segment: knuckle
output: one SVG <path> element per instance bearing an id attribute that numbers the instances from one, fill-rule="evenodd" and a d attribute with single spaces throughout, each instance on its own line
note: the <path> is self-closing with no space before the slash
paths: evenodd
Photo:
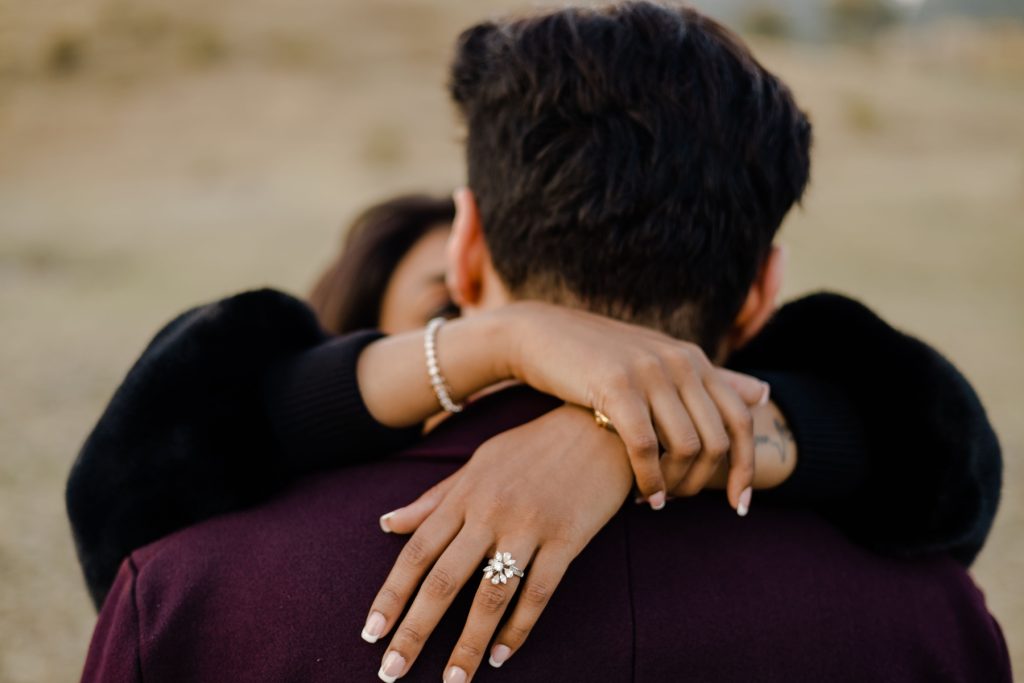
<path id="1" fill-rule="evenodd" d="M 665 458 L 670 462 L 680 465 L 685 465 L 692 462 L 695 458 L 698 452 L 678 448 L 677 449 L 673 449 L 666 453 Z"/>
<path id="2" fill-rule="evenodd" d="M 506 591 L 493 585 L 487 585 L 479 590 L 476 598 L 478 606 L 485 611 L 485 613 L 492 614 L 497 612 L 504 607 L 508 599 Z"/>
<path id="3" fill-rule="evenodd" d="M 574 549 L 578 544 L 580 539 L 588 537 L 579 516 L 567 515 L 556 520 L 549 520 L 551 526 L 550 536 L 547 543 L 553 550 L 557 550 L 568 555 L 571 560 L 575 555 Z"/>
<path id="4" fill-rule="evenodd" d="M 395 608 L 404 602 L 399 592 L 391 586 L 385 585 L 380 590 L 377 597 L 377 603 L 386 609 L 391 608 Z"/>
<path id="5" fill-rule="evenodd" d="M 406 543 L 401 552 L 401 556 L 402 562 L 411 567 L 417 569 L 422 568 L 430 559 L 427 545 L 421 536 L 415 534 Z"/>
<path id="6" fill-rule="evenodd" d="M 666 362 L 677 372 L 683 372 L 692 371 L 693 367 L 691 356 L 689 350 L 683 346 L 673 346 L 665 355 Z"/>
<path id="7" fill-rule="evenodd" d="M 674 463 L 685 464 L 690 462 L 701 452 L 701 441 L 697 438 L 687 437 L 675 443 L 671 449 L 667 452 L 665 457 Z"/>
<path id="8" fill-rule="evenodd" d="M 684 350 L 679 353 L 673 358 L 672 367 L 674 372 L 687 383 L 691 383 L 696 382 L 699 378 L 698 368 L 695 365 L 692 356 L 689 352 Z"/>
<path id="9" fill-rule="evenodd" d="M 728 449 L 723 450 L 717 450 L 709 452 L 708 455 L 710 462 L 714 465 L 718 465 L 724 460 L 727 453 Z"/>
<path id="10" fill-rule="evenodd" d="M 742 433 L 752 433 L 754 423 L 752 413 L 748 410 L 743 410 L 732 419 L 733 428 Z"/>
<path id="11" fill-rule="evenodd" d="M 612 394 L 616 394 L 620 395 L 632 389 L 632 383 L 630 374 L 625 368 L 617 367 L 610 371 L 605 383 Z"/>
<path id="12" fill-rule="evenodd" d="M 404 643 L 412 645 L 420 645 L 424 640 L 424 636 L 422 630 L 412 625 L 404 624 L 396 631 L 396 638 Z"/>
<path id="13" fill-rule="evenodd" d="M 461 641 L 456 647 L 455 652 L 461 657 L 470 660 L 476 660 L 483 656 L 483 649 L 480 645 L 467 641 Z"/>
<path id="14" fill-rule="evenodd" d="M 691 342 L 686 342 L 686 349 L 691 363 L 694 367 L 703 369 L 706 368 L 710 368 L 711 364 L 704 351 L 700 346 Z"/>
<path id="15" fill-rule="evenodd" d="M 546 605 L 551 595 L 551 589 L 547 584 L 540 582 L 531 582 L 526 586 L 520 599 L 529 604 L 540 607 Z"/>
<path id="16" fill-rule="evenodd" d="M 659 443 L 657 437 L 653 434 L 649 432 L 641 432 L 630 436 L 630 445 L 635 457 L 648 458 L 653 457 L 657 457 L 659 449 Z"/>
<path id="17" fill-rule="evenodd" d="M 527 638 L 531 630 L 528 626 L 524 626 L 509 622 L 505 627 L 503 636 L 498 640 L 514 650 L 517 649 Z"/>
<path id="18" fill-rule="evenodd" d="M 428 575 L 424 583 L 423 589 L 428 596 L 439 599 L 445 599 L 451 596 L 455 591 L 457 587 L 457 582 L 452 573 L 445 569 L 436 566 Z"/>
<path id="19" fill-rule="evenodd" d="M 679 454 L 684 459 L 690 459 L 699 454 L 702 448 L 702 443 L 700 437 L 694 432 L 690 432 L 683 438 L 678 447 Z"/>
<path id="20" fill-rule="evenodd" d="M 663 366 L 661 360 L 658 356 L 652 353 L 642 353 L 633 360 L 633 366 L 638 374 L 649 377 L 663 372 Z"/>
<path id="21" fill-rule="evenodd" d="M 708 457 L 717 462 L 722 459 L 729 450 L 731 443 L 727 435 L 718 435 L 709 439 L 704 445 L 704 451 Z"/>

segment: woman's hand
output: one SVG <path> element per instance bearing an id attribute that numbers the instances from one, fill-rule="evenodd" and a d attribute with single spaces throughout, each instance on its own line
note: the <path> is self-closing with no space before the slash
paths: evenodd
<path id="1" fill-rule="evenodd" d="M 522 645 L 571 561 L 619 509 L 632 487 L 632 474 L 620 439 L 611 432 L 597 428 L 589 412 L 574 406 L 563 406 L 521 427 L 502 433 L 479 448 L 467 464 L 390 520 L 396 532 L 417 527 L 372 604 L 363 637 L 372 641 L 394 629 L 394 635 L 384 657 L 380 676 L 387 681 L 405 675 L 461 587 L 469 580 L 479 585 L 466 625 L 444 671 L 444 681 L 468 681 L 474 676 L 514 590 L 523 592 L 490 651 L 492 665 L 499 666 Z M 482 564 L 498 551 L 510 553 L 527 575 L 521 579 L 514 575 L 495 585 L 481 575 Z M 395 627 L 399 617 L 415 594 L 415 598 L 404 619 Z"/>
<path id="2" fill-rule="evenodd" d="M 507 339 L 508 374 L 541 391 L 579 405 L 593 407 L 607 416 L 624 442 L 640 493 L 657 509 L 664 504 L 666 490 L 678 495 L 692 495 L 704 488 L 727 454 L 729 465 L 727 493 L 730 504 L 742 514 L 747 510 L 754 473 L 754 443 L 750 407 L 767 403 L 768 385 L 754 378 L 714 367 L 699 346 L 675 339 L 656 331 L 586 312 L 537 302 L 517 302 L 492 312 L 511 321 Z"/>

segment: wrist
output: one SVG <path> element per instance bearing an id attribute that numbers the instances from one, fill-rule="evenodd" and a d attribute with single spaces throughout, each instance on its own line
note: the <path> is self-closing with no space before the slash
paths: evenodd
<path id="1" fill-rule="evenodd" d="M 441 372 L 451 389 L 454 397 L 460 401 L 485 388 L 509 378 L 507 346 L 508 326 L 500 315 L 491 311 L 453 320 L 441 327 L 437 334 L 437 352 L 440 362 Z"/>
<path id="2" fill-rule="evenodd" d="M 531 334 L 530 329 L 534 315 L 531 311 L 532 305 L 528 302 L 514 302 L 488 312 L 478 317 L 487 318 L 486 327 L 483 333 L 486 337 L 484 341 L 491 353 L 492 371 L 498 381 L 511 380 L 525 381 L 524 344 Z"/>

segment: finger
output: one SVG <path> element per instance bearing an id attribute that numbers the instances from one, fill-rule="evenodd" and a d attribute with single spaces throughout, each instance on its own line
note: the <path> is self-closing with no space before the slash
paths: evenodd
<path id="1" fill-rule="evenodd" d="M 453 515 L 442 514 L 443 507 L 435 514 L 430 516 L 405 544 L 388 576 L 373 601 L 361 637 L 372 644 L 389 631 L 414 593 L 422 577 L 446 548 L 461 528 L 461 519 Z"/>
<path id="2" fill-rule="evenodd" d="M 427 639 L 436 627 L 461 588 L 479 568 L 493 542 L 493 535 L 488 531 L 464 526 L 426 576 L 408 612 L 398 626 L 383 658 L 379 676 L 385 680 L 392 680 L 408 671 L 420 653 Z"/>
<path id="3" fill-rule="evenodd" d="M 412 503 L 381 516 L 379 521 L 381 529 L 387 533 L 396 533 L 403 534 L 412 533 L 439 505 L 457 480 L 461 472 L 461 469 L 440 482 L 434 485 Z"/>
<path id="4" fill-rule="evenodd" d="M 649 397 L 659 440 L 665 451 L 660 460 L 661 469 L 667 491 L 671 491 L 684 477 L 701 450 L 701 441 L 698 433 L 675 386 L 667 382 Z"/>
<path id="5" fill-rule="evenodd" d="M 719 408 L 730 436 L 729 469 L 726 490 L 730 503 L 740 516 L 745 516 L 749 508 L 755 469 L 755 441 L 753 431 L 753 419 L 750 408 L 725 382 L 709 381 L 708 389 Z"/>
<path id="6" fill-rule="evenodd" d="M 450 683 L 464 683 L 474 676 L 512 596 L 521 579 L 517 576 L 499 572 L 490 579 L 483 577 L 471 607 L 466 625 L 445 668 L 443 680 Z M 531 556 L 536 548 L 536 544 L 525 540 L 521 541 L 501 540 L 496 546 L 496 552 L 507 553 L 517 561 L 515 565 L 525 570 Z"/>
<path id="7" fill-rule="evenodd" d="M 610 409 L 607 413 L 626 448 L 639 491 L 655 510 L 664 506 L 666 490 L 660 467 L 659 457 L 660 447 L 646 400 L 633 400 L 623 400 L 616 403 L 614 409 Z"/>
<path id="8" fill-rule="evenodd" d="M 723 368 L 715 367 L 714 371 L 716 375 L 733 389 L 748 406 L 763 406 L 768 402 L 770 395 L 770 387 L 768 383 L 751 376 Z"/>
<path id="9" fill-rule="evenodd" d="M 489 664 L 495 668 L 499 667 L 521 648 L 539 618 L 573 558 L 571 553 L 561 548 L 548 545 L 541 548 L 537 553 L 532 564 L 530 573 L 525 577 L 516 606 L 508 620 L 499 632 L 489 653 Z"/>
<path id="10" fill-rule="evenodd" d="M 700 376 L 693 370 L 688 370 L 680 383 L 682 396 L 688 413 L 697 429 L 701 442 L 701 450 L 679 485 L 671 492 L 675 495 L 687 496 L 696 494 L 703 489 L 729 451 L 730 441 L 718 407 L 713 400 Z"/>
<path id="11" fill-rule="evenodd" d="M 704 450 L 678 487 L 679 493 L 686 496 L 693 495 L 706 486 L 722 466 L 727 466 L 726 493 L 729 503 L 736 511 L 745 513 L 745 507 L 749 505 L 751 495 L 742 493 L 754 483 L 754 431 L 751 411 L 731 387 L 711 377 L 707 386 L 708 393 L 713 399 L 727 434 L 725 454 L 729 459 L 723 458 L 720 449 L 706 457 L 709 450 L 706 442 Z M 741 506 L 741 497 L 747 503 Z"/>

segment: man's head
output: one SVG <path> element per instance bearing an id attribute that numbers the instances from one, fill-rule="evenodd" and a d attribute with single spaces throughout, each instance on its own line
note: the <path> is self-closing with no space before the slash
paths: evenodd
<path id="1" fill-rule="evenodd" d="M 784 84 L 764 69 L 733 33 L 691 9 L 636 1 L 597 9 L 571 8 L 472 26 L 460 36 L 451 72 L 451 94 L 467 123 L 468 192 L 461 195 L 453 240 L 451 282 L 463 306 L 483 305 L 481 286 L 498 284 L 509 296 L 563 302 L 654 327 L 715 349 L 729 337 L 748 306 L 752 285 L 778 279 L 769 270 L 772 239 L 787 212 L 803 193 L 809 174 L 810 125 Z"/>

